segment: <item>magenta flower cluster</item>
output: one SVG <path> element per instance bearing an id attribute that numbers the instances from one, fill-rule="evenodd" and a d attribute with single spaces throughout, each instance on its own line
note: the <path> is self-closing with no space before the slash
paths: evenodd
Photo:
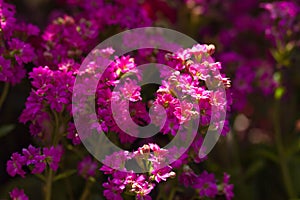
<path id="1" fill-rule="evenodd" d="M 128 194 L 134 196 L 138 199 L 152 199 L 149 194 L 159 182 L 166 181 L 170 178 L 175 178 L 176 174 L 173 170 L 174 165 L 167 165 L 168 157 L 172 156 L 170 151 L 160 148 L 158 145 L 150 143 L 145 145 L 132 153 L 128 152 L 121 152 L 117 153 L 120 160 L 116 161 L 112 160 L 109 155 L 106 159 L 111 160 L 111 165 L 109 166 L 104 165 L 100 170 L 107 174 L 111 175 L 107 182 L 103 183 L 104 189 L 104 195 L 108 200 L 117 199 L 123 199 L 122 194 Z M 184 186 L 194 188 L 198 193 L 200 197 L 207 197 L 214 198 L 219 194 L 224 194 L 227 200 L 233 199 L 233 185 L 229 183 L 229 175 L 225 173 L 222 183 L 218 184 L 213 174 L 208 174 L 205 170 L 201 175 L 196 175 L 190 167 L 182 164 L 178 166 L 184 166 L 179 178 L 179 182 Z M 125 164 L 132 159 L 139 163 L 140 166 L 149 168 L 149 173 L 140 174 L 134 173 L 125 169 Z M 113 169 L 110 167 L 122 169 L 122 171 Z"/>
<path id="2" fill-rule="evenodd" d="M 180 175 L 179 179 L 182 184 L 186 187 L 191 187 L 199 191 L 200 198 L 201 197 L 209 197 L 214 198 L 220 192 L 224 194 L 227 200 L 231 199 L 234 197 L 233 190 L 233 185 L 229 183 L 229 175 L 225 173 L 224 172 L 223 182 L 218 186 L 214 176 L 214 174 L 209 174 L 208 172 L 204 171 L 202 174 L 198 175 L 195 174 L 192 169 L 185 165 L 183 173 Z"/>
<path id="3" fill-rule="evenodd" d="M 13 84 L 19 83 L 25 76 L 26 72 L 23 65 L 33 61 L 36 57 L 35 51 L 31 43 L 34 38 L 38 36 L 39 32 L 39 28 L 31 24 L 26 24 L 23 22 L 18 21 L 15 17 L 15 13 L 16 11 L 14 6 L 10 4 L 6 3 L 1 0 L 0 3 L 0 36 L 1 40 L 0 45 L 0 81 L 7 82 Z"/>
<path id="4" fill-rule="evenodd" d="M 24 178 L 26 174 L 25 170 L 24 172 L 24 167 L 26 167 L 30 170 L 32 174 L 39 174 L 43 173 L 47 165 L 53 170 L 55 171 L 58 169 L 59 165 L 63 152 L 61 148 L 62 147 L 53 147 L 53 146 L 49 148 L 45 147 L 41 150 L 41 148 L 37 148 L 30 145 L 26 150 L 25 147 L 22 151 L 22 154 L 18 153 L 17 152 L 12 154 L 11 158 L 7 163 L 7 171 L 10 176 L 20 175 L 20 176 Z"/>
<path id="5" fill-rule="evenodd" d="M 154 188 L 156 184 L 166 180 L 175 176 L 175 172 L 173 172 L 171 166 L 164 166 L 166 159 L 167 161 L 168 151 L 160 148 L 158 145 L 150 143 L 151 144 L 145 145 L 132 153 L 126 152 L 122 152 L 118 153 L 121 160 L 116 161 L 112 161 L 110 166 L 105 165 L 99 169 L 105 173 L 103 174 L 109 174 L 113 177 L 108 178 L 108 182 L 103 183 L 104 191 L 104 196 L 108 199 L 123 199 L 121 195 L 123 193 L 130 193 L 138 199 L 152 199 L 149 195 Z M 149 169 L 149 174 L 137 174 L 133 172 L 126 171 L 125 167 L 126 161 L 131 160 L 131 159 L 136 160 L 140 166 Z M 115 170 L 110 167 L 121 169 L 124 171 Z M 110 157 L 105 158 L 110 160 Z"/>
<path id="6" fill-rule="evenodd" d="M 192 188 L 197 197 L 214 198 L 221 194 L 228 200 L 233 198 L 233 185 L 229 183 L 229 175 L 224 174 L 224 181 L 218 181 L 214 175 L 205 171 L 197 174 L 193 171 L 191 165 L 203 162 L 206 158 L 199 157 L 199 151 L 206 133 L 209 127 L 224 136 L 229 132 L 229 122 L 226 113 L 232 104 L 229 78 L 222 73 L 222 64 L 211 57 L 216 49 L 214 45 L 199 44 L 170 53 L 149 49 L 141 50 L 114 58 L 114 50 L 110 47 L 98 50 L 96 62 L 83 72 L 79 71 L 80 65 L 92 48 L 106 37 L 111 28 L 114 33 L 131 28 L 153 25 L 155 17 L 149 7 L 152 3 L 135 0 L 97 1 L 66 0 L 62 4 L 69 12 L 58 11 L 51 13 L 50 23 L 40 33 L 38 27 L 20 22 L 15 19 L 15 7 L 0 0 L 0 37 L 4 38 L 0 41 L 0 81 L 14 85 L 22 80 L 26 75 L 25 66 L 33 69 L 27 74 L 31 84 L 31 90 L 19 119 L 23 124 L 29 124 L 29 131 L 40 147 L 30 145 L 21 152 L 15 152 L 7 162 L 7 173 L 13 177 L 17 175 L 22 177 L 31 174 L 45 182 L 45 199 L 51 199 L 51 189 L 54 179 L 61 179 L 72 175 L 60 161 L 72 154 L 76 154 L 75 169 L 89 187 L 96 181 L 104 187 L 103 196 L 107 199 L 121 199 L 131 196 L 137 199 L 152 199 L 153 193 L 163 182 L 176 181 L 179 185 Z M 82 145 L 73 120 L 72 99 L 74 84 L 76 76 L 98 76 L 97 66 L 107 60 L 111 62 L 99 81 L 95 95 L 97 122 L 90 121 L 90 108 L 82 107 L 82 113 L 90 123 L 91 128 L 99 124 L 106 135 L 116 144 L 130 150 L 116 153 L 105 158 L 110 165 L 102 165 L 100 171 L 106 176 L 105 181 L 97 180 L 100 163 L 88 156 Z M 143 99 L 145 91 L 138 84 L 143 77 L 138 65 L 149 60 L 169 66 L 174 71 L 160 70 L 158 75 L 165 81 L 152 93 L 153 99 Z M 195 138 L 188 149 L 177 147 L 168 149 L 160 148 L 179 133 L 182 141 L 189 137 L 188 122 L 199 118 L 199 123 L 192 125 L 199 127 L 192 133 Z M 142 132 L 135 126 L 131 127 L 132 121 L 141 126 L 145 126 L 151 122 L 161 129 L 157 136 L 163 139 L 148 138 L 144 141 L 138 138 Z M 23 190 L 16 188 L 9 194 L 12 199 L 28 199 Z M 126 167 L 126 163 L 134 162 L 147 173 L 135 173 Z M 166 122 L 162 124 L 161 115 L 155 115 L 152 122 L 149 116 L 150 108 L 159 113 L 166 112 Z M 136 38 L 127 38 L 123 45 L 134 45 Z M 116 103 L 119 113 L 112 113 L 111 104 Z M 140 34 L 137 40 L 142 41 L 148 38 Z M 129 110 L 125 109 L 125 101 L 129 101 Z M 154 38 L 162 42 L 168 42 L 163 38 Z M 88 92 L 86 88 L 82 87 L 82 92 Z M 114 87 L 119 87 L 120 91 L 114 91 Z M 180 155 L 178 159 L 173 160 L 175 155 Z M 162 3 L 162 9 L 167 8 Z M 167 44 L 173 47 L 177 44 Z M 254 78 L 250 75 L 247 79 Z"/>

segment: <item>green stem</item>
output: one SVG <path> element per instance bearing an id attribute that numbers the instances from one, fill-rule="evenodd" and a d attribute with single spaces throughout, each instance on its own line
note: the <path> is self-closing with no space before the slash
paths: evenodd
<path id="1" fill-rule="evenodd" d="M 294 190 L 291 177 L 290 172 L 288 168 L 288 160 L 287 162 L 284 146 L 282 140 L 281 129 L 280 122 L 281 124 L 280 117 L 280 101 L 278 98 L 275 103 L 274 116 L 274 123 L 275 135 L 275 139 L 276 147 L 278 152 L 280 169 L 281 169 L 282 176 L 287 193 L 290 199 L 296 199 L 295 191 Z"/>
<path id="2" fill-rule="evenodd" d="M 69 196 L 69 198 L 70 200 L 74 200 L 74 198 L 73 194 L 72 189 L 69 178 L 67 178 L 66 177 L 65 182 L 67 188 L 67 192 Z"/>
<path id="3" fill-rule="evenodd" d="M 90 190 L 91 188 L 93 183 L 89 180 L 87 180 L 85 187 L 80 198 L 80 200 L 86 200 L 90 194 Z"/>
<path id="4" fill-rule="evenodd" d="M 9 84 L 10 83 L 6 82 L 5 81 L 3 91 L 0 98 L 0 109 L 1 109 L 4 102 L 7 96 L 9 89 Z"/>
<path id="5" fill-rule="evenodd" d="M 60 126 L 59 122 L 59 118 L 56 112 L 56 111 L 51 110 L 54 118 L 54 127 L 52 139 L 52 143 L 55 147 L 58 143 L 60 135 L 59 130 Z"/>
<path id="6" fill-rule="evenodd" d="M 52 187 L 54 180 L 54 171 L 49 167 L 47 172 L 46 175 L 45 192 L 45 200 L 51 200 L 52 192 Z M 54 127 L 52 139 L 51 143 L 53 146 L 57 146 L 59 142 L 59 138 L 60 132 L 59 128 L 60 126 L 59 122 L 59 118 L 56 112 L 56 111 L 51 110 L 52 113 L 54 117 Z"/>
<path id="7" fill-rule="evenodd" d="M 53 175 L 53 170 L 51 169 L 49 169 L 47 176 L 45 190 L 45 200 L 51 200 L 52 189 Z"/>

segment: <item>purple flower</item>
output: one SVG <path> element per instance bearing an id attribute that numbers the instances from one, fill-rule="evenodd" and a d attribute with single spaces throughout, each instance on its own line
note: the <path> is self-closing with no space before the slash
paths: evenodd
<path id="1" fill-rule="evenodd" d="M 230 176 L 226 173 L 224 173 L 223 182 L 222 187 L 223 185 L 223 193 L 225 194 L 226 200 L 230 200 L 233 199 L 234 195 L 233 191 L 234 187 L 234 185 L 233 184 L 229 184 L 229 182 Z"/>
<path id="2" fill-rule="evenodd" d="M 87 178 L 95 176 L 95 172 L 98 166 L 96 162 L 95 163 L 89 155 L 88 157 L 85 157 L 80 163 L 79 161 L 78 167 L 78 171 L 79 175 L 80 175 L 86 179 L 89 179 Z"/>
<path id="3" fill-rule="evenodd" d="M 27 200 L 29 199 L 27 195 L 26 196 L 23 189 L 14 188 L 9 194 L 10 194 L 10 196 L 11 200 Z"/>
<path id="4" fill-rule="evenodd" d="M 123 200 L 121 194 L 125 188 L 125 187 L 122 183 L 122 182 L 118 180 L 114 180 L 108 179 L 108 182 L 103 183 L 103 187 L 106 189 L 103 191 L 103 195 L 108 199 L 106 200 Z"/>
<path id="5" fill-rule="evenodd" d="M 51 83 L 52 78 L 53 74 L 53 71 L 48 68 L 47 66 L 43 67 L 39 66 L 41 67 L 34 68 L 32 72 L 29 73 L 29 78 L 33 79 L 32 80 L 31 83 L 33 87 L 37 89 L 37 93 L 40 95 L 44 95 L 47 91 L 48 90 Z"/>
<path id="6" fill-rule="evenodd" d="M 140 96 L 140 90 L 141 90 L 140 86 L 138 86 L 136 81 L 128 78 L 126 78 L 124 84 L 120 90 L 121 94 L 127 99 L 132 102 L 134 102 L 142 100 L 142 98 Z"/>
<path id="7" fill-rule="evenodd" d="M 271 15 L 271 18 L 275 20 L 275 19 L 280 18 L 294 18 L 297 14 L 299 12 L 299 8 L 294 2 L 284 1 L 276 1 L 278 2 L 266 3 L 262 4 L 262 7 L 269 11 Z"/>
<path id="8" fill-rule="evenodd" d="M 211 105 L 209 101 L 209 99 L 201 99 L 199 102 L 200 118 L 200 122 L 202 126 L 206 126 L 209 125 L 212 116 L 211 115 Z"/>
<path id="9" fill-rule="evenodd" d="M 151 120 L 149 116 L 149 113 L 147 112 L 145 103 L 141 101 L 137 101 L 139 102 L 129 102 L 129 108 L 130 116 L 132 117 L 134 122 L 140 125 L 144 125 L 149 124 Z"/>
<path id="10" fill-rule="evenodd" d="M 52 170 L 56 171 L 58 168 L 61 157 L 63 153 L 63 151 L 61 147 L 60 146 L 56 147 L 52 146 L 49 148 L 45 147 L 44 149 L 43 147 L 43 152 L 45 156 L 45 159 L 48 164 Z"/>
<path id="11" fill-rule="evenodd" d="M 168 180 L 166 179 L 171 177 L 171 178 L 175 177 L 176 173 L 172 171 L 171 172 L 172 168 L 171 166 L 166 166 L 168 167 L 165 167 L 154 170 L 151 172 L 154 176 L 155 181 L 158 183 L 162 181 L 167 181 L 165 180 Z"/>
<path id="12" fill-rule="evenodd" d="M 165 134 L 169 134 L 169 133 L 174 136 L 176 135 L 180 127 L 180 123 L 178 118 L 174 116 L 174 113 L 170 114 L 168 111 L 168 117 L 165 123 L 165 124 L 161 130 L 162 133 Z"/>
<path id="13" fill-rule="evenodd" d="M 203 173 L 198 176 L 194 185 L 192 186 L 199 191 L 200 198 L 201 197 L 207 197 L 214 198 L 218 192 L 218 190 L 216 182 L 214 175 L 215 174 L 208 174 L 205 170 Z"/>
<path id="14" fill-rule="evenodd" d="M 72 142 L 74 145 L 78 145 L 81 144 L 81 140 L 78 134 L 75 126 L 74 123 L 69 123 L 68 130 L 67 128 L 68 135 L 67 133 L 67 138 L 72 140 Z"/>
<path id="15" fill-rule="evenodd" d="M 134 63 L 134 59 L 129 57 L 130 56 L 123 56 L 119 58 L 116 58 L 115 63 L 114 61 L 114 66 L 116 70 L 116 72 L 119 76 L 120 73 L 124 73 L 123 74 L 128 72 L 132 70 L 136 67 L 136 64 Z"/>
<path id="16" fill-rule="evenodd" d="M 25 104 L 26 108 L 23 111 L 19 119 L 21 123 L 26 123 L 26 122 L 35 120 L 39 114 L 40 114 L 43 107 L 43 97 L 39 96 L 35 91 L 31 91 L 31 92 Z"/>
<path id="17" fill-rule="evenodd" d="M 156 102 L 166 108 L 172 107 L 170 108 L 172 108 L 176 105 L 178 104 L 178 100 L 172 96 L 172 95 L 168 93 L 164 93 L 162 94 L 158 93 L 157 97 Z"/>
<path id="18" fill-rule="evenodd" d="M 15 176 L 17 174 L 24 178 L 26 173 L 25 172 L 22 168 L 22 166 L 26 164 L 26 158 L 18 153 L 13 153 L 10 160 L 7 163 L 7 167 L 6 169 L 9 175 L 11 176 Z"/>
<path id="19" fill-rule="evenodd" d="M 14 18 L 15 10 L 15 6 L 14 6 L 10 4 L 4 3 L 6 2 L 1 1 L 0 14 L 1 19 L 0 22 L 0 26 L 6 34 L 6 35 L 10 36 L 13 29 L 15 25 L 16 19 Z"/>
<path id="20" fill-rule="evenodd" d="M 64 105 L 68 105 L 71 101 L 71 95 L 73 84 L 75 79 L 73 76 L 72 72 L 67 72 L 55 71 L 53 74 L 53 82 L 49 87 L 46 98 L 50 107 L 58 112 L 62 111 Z"/>
<path id="21" fill-rule="evenodd" d="M 253 91 L 253 87 L 252 85 L 255 78 L 255 71 L 253 71 L 253 67 L 248 65 L 244 65 L 242 66 L 236 70 L 236 77 L 235 77 L 233 85 L 235 86 L 235 90 L 236 89 L 246 94 L 247 94 Z"/>
<path id="22" fill-rule="evenodd" d="M 10 48 L 12 52 L 16 52 L 14 55 L 15 58 L 18 64 L 21 65 L 28 62 L 32 61 L 35 55 L 34 51 L 30 44 L 27 44 L 22 41 L 21 41 L 17 39 L 11 39 L 13 40 L 8 43 Z"/>
<path id="23" fill-rule="evenodd" d="M 213 54 L 215 50 L 215 46 L 211 44 L 210 45 L 204 44 L 198 44 L 196 45 L 195 45 L 189 50 L 190 54 L 194 55 L 197 58 L 201 58 L 203 55 L 208 56 L 206 55 L 211 55 Z"/>
<path id="24" fill-rule="evenodd" d="M 34 167 L 31 172 L 33 174 L 40 174 L 45 170 L 46 166 L 45 159 L 44 161 L 44 156 L 42 155 L 38 157 L 40 157 L 43 159 L 37 161 L 34 165 Z"/>
<path id="25" fill-rule="evenodd" d="M 182 184 L 186 187 L 193 186 L 196 182 L 198 177 L 197 176 L 191 168 L 187 165 L 186 164 L 183 168 L 184 172 L 179 176 L 179 182 Z"/>
<path id="26" fill-rule="evenodd" d="M 45 160 L 45 156 L 43 155 L 41 155 L 41 151 L 40 148 L 36 148 L 31 145 L 29 145 L 29 146 L 26 150 L 25 147 L 22 151 L 22 152 L 26 159 L 26 164 L 27 166 L 31 165 L 34 166 L 34 167 L 31 172 L 34 174 L 39 174 L 43 172 L 46 166 Z"/>
<path id="27" fill-rule="evenodd" d="M 27 149 L 23 148 L 22 152 L 24 156 L 26 159 L 26 165 L 35 164 L 38 158 L 39 160 L 39 157 L 38 157 L 40 154 L 40 149 L 38 148 L 36 148 L 31 145 L 29 145 L 29 147 Z"/>
<path id="28" fill-rule="evenodd" d="M 153 183 L 149 183 L 145 175 L 141 175 L 137 177 L 136 178 L 133 182 L 131 191 L 136 193 L 137 195 L 137 199 L 142 200 L 151 199 L 151 198 L 148 194 L 152 191 L 155 185 Z"/>
<path id="29" fill-rule="evenodd" d="M 5 82 L 9 81 L 12 76 L 13 76 L 13 72 L 10 70 L 11 66 L 11 61 L 7 59 L 5 59 L 1 54 L 0 59 L 0 81 L 4 81 Z"/>
<path id="30" fill-rule="evenodd" d="M 121 151 L 119 152 L 115 152 L 112 154 L 108 156 L 106 156 L 104 161 L 102 162 L 106 164 L 102 166 L 100 170 L 104 171 L 107 174 L 111 174 L 116 169 L 120 170 L 124 170 L 125 168 L 125 163 L 129 158 L 130 160 L 131 156 L 129 152 L 127 151 Z"/>
<path id="31" fill-rule="evenodd" d="M 185 101 L 182 101 L 178 107 L 175 107 L 175 111 L 174 112 L 175 116 L 179 119 L 181 125 L 188 121 L 194 116 L 198 114 L 197 113 L 196 111 L 193 111 L 193 104 Z"/>

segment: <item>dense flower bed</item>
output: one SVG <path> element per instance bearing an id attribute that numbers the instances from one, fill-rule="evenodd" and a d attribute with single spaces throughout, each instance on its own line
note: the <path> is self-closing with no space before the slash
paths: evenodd
<path id="1" fill-rule="evenodd" d="M 31 138 L 31 144 L 14 152 L 6 162 L 6 173 L 12 177 L 20 177 L 26 181 L 42 183 L 41 192 L 36 192 L 37 188 L 22 188 L 17 184 L 3 188 L 4 198 L 25 200 L 30 199 L 110 199 L 235 199 L 275 199 L 272 195 L 260 194 L 250 195 L 246 185 L 271 164 L 272 168 L 280 168 L 275 173 L 279 180 L 278 199 L 297 198 L 300 194 L 300 188 L 295 186 L 299 181 L 293 178 L 292 173 L 300 173 L 295 168 L 299 154 L 299 111 L 299 83 L 299 54 L 300 5 L 295 1 L 281 1 L 269 2 L 254 0 L 183 0 L 170 1 L 156 0 L 116 0 L 112 1 L 94 0 L 66 0 L 51 2 L 54 7 L 50 11 L 48 23 L 38 26 L 28 23 L 28 19 L 19 16 L 13 3 L 0 0 L 0 77 L 1 85 L 0 110 L 12 102 L 6 101 L 10 87 L 17 87 L 26 81 L 31 89 L 18 119 L 28 127 L 26 134 Z M 95 107 L 80 107 L 80 112 L 95 130 L 98 124 L 110 141 L 124 150 L 107 156 L 103 163 L 91 156 L 82 143 L 83 138 L 77 131 L 73 113 L 78 111 L 72 102 L 76 77 L 97 76 L 97 68 L 103 60 L 110 63 L 103 73 L 96 88 Z M 168 52 L 155 49 L 142 49 L 119 56 L 114 56 L 115 50 L 110 46 L 95 50 L 95 46 L 109 37 L 125 30 L 152 26 L 162 26 L 175 29 L 194 37 L 199 43 L 187 48 L 178 47 L 176 52 Z M 209 154 L 202 157 L 199 152 L 208 130 L 217 132 L 221 135 L 219 156 Z M 157 63 L 167 65 L 172 71 L 160 68 L 156 74 L 146 74 L 162 78 L 161 84 L 139 85 L 145 74 L 138 67 L 145 63 Z M 136 125 L 143 127 L 150 123 L 160 128 L 158 134 L 145 139 L 140 137 L 142 133 Z M 191 145 L 186 149 L 179 146 L 172 148 L 164 148 L 178 133 L 183 142 L 192 137 Z M 94 61 L 84 72 L 79 68 L 91 51 L 101 61 Z M 131 38 L 125 38 L 123 45 L 131 45 L 150 39 L 143 35 L 135 35 Z M 90 117 L 92 109 L 96 109 L 97 120 L 95 124 Z M 128 166 L 134 161 L 139 168 L 138 174 Z M 1 122 L 0 136 L 9 133 Z M 168 43 L 164 38 L 153 38 L 160 43 Z M 223 166 L 225 160 L 233 161 L 232 165 Z M 79 92 L 85 93 L 89 90 L 83 86 Z M 100 149 L 105 148 L 105 144 L 99 143 Z M 117 110 L 110 109 L 114 102 Z M 190 123 L 197 129 L 191 131 Z M 286 136 L 284 131 L 293 133 Z M 166 44 L 173 47 L 178 44 Z M 282 117 L 289 114 L 288 119 Z"/>

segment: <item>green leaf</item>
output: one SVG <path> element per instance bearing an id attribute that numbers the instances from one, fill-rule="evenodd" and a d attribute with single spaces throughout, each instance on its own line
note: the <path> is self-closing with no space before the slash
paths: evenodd
<path id="1" fill-rule="evenodd" d="M 282 79 L 282 75 L 281 72 L 275 72 L 273 76 L 274 81 L 278 84 L 280 84 Z"/>
<path id="2" fill-rule="evenodd" d="M 288 146 L 286 146 L 286 155 L 289 157 L 291 157 L 295 155 L 299 152 L 300 152 L 300 141 L 299 139 L 295 139 L 291 142 L 290 142 Z"/>
<path id="3" fill-rule="evenodd" d="M 285 91 L 284 87 L 278 87 L 275 91 L 274 97 L 276 98 L 274 99 L 281 99 L 281 98 L 283 95 Z"/>
<path id="4" fill-rule="evenodd" d="M 43 175 L 39 174 L 34 174 L 35 176 L 44 182 L 46 182 L 46 179 Z"/>
<path id="5" fill-rule="evenodd" d="M 4 125 L 0 127 L 0 138 L 5 136 L 12 131 L 15 127 L 15 125 L 13 124 L 6 124 L 8 125 Z"/>
<path id="6" fill-rule="evenodd" d="M 77 170 L 71 169 L 73 170 L 67 170 L 66 172 L 59 174 L 56 176 L 55 176 L 53 180 L 54 182 L 64 178 L 66 178 L 74 174 Z"/>
<path id="7" fill-rule="evenodd" d="M 266 163 L 262 160 L 258 160 L 258 161 L 252 163 L 245 173 L 244 177 L 246 178 L 244 179 L 247 179 L 253 176 L 258 173 L 258 171 L 262 170 L 264 168 L 265 164 Z"/>
<path id="8" fill-rule="evenodd" d="M 268 149 L 262 149 L 262 148 L 257 151 L 258 156 L 261 156 L 270 160 L 271 161 L 275 162 L 273 163 L 278 163 L 278 157 L 276 153 Z"/>

